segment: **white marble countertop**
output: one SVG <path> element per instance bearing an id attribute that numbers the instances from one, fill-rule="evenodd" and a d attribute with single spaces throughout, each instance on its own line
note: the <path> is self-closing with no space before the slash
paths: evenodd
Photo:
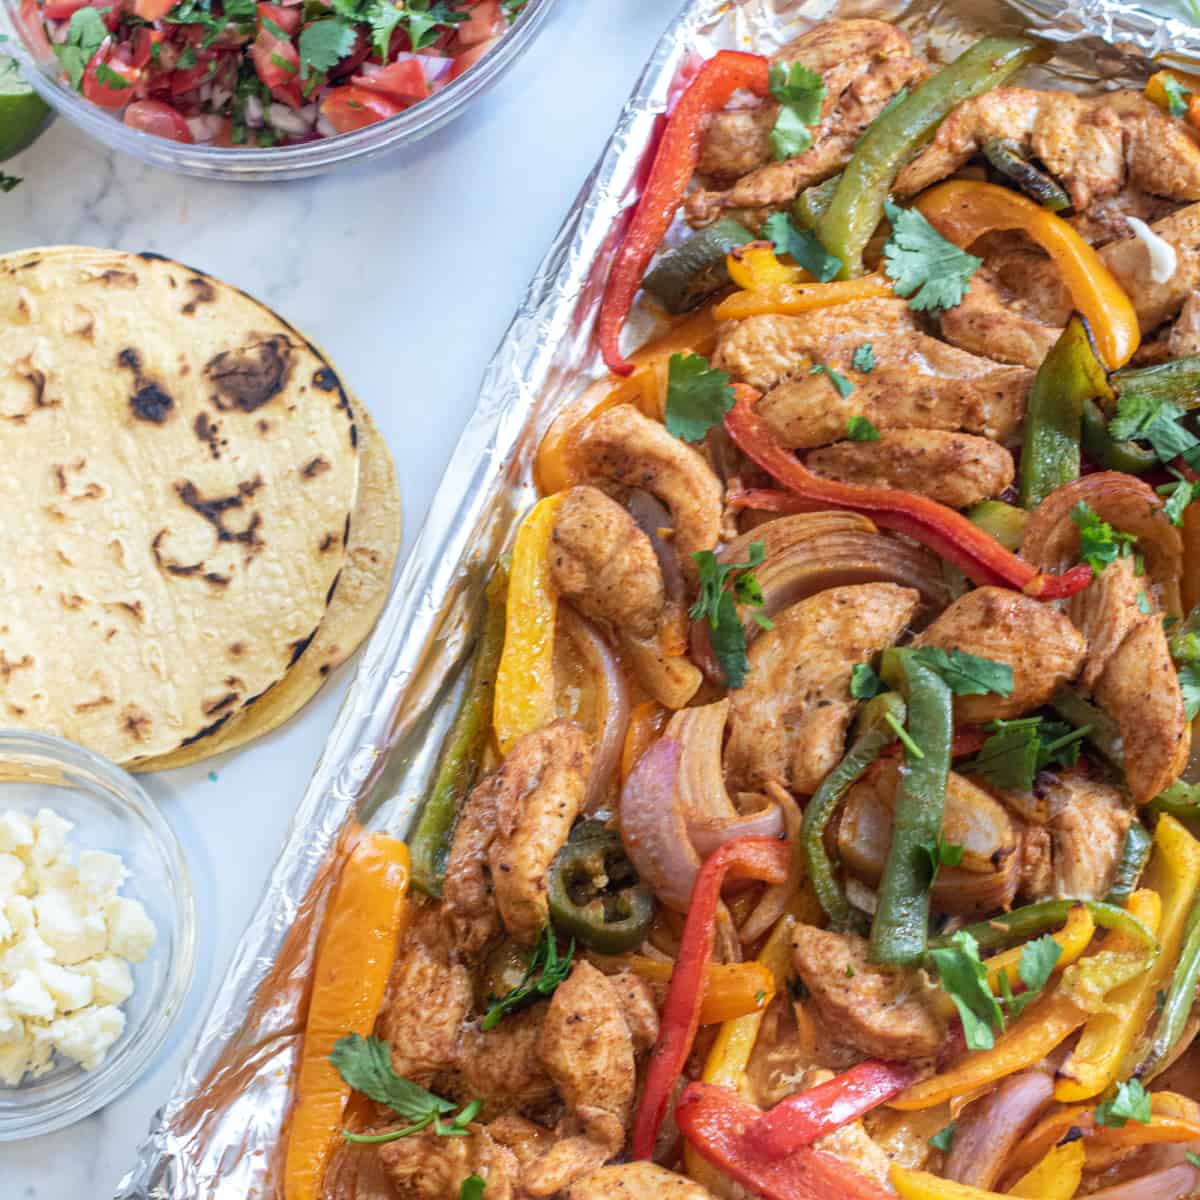
<path id="1" fill-rule="evenodd" d="M 324 346 L 385 433 L 397 460 L 406 511 L 406 547 L 410 545 L 474 399 L 477 383 L 537 265 L 603 145 L 653 45 L 677 8 L 676 0 L 559 0 L 535 43 L 497 87 L 451 126 L 380 161 L 315 180 L 263 185 L 209 183 L 166 174 L 101 150 L 61 119 L 30 151 L 4 166 L 25 183 L 0 199 L 0 252 L 43 244 L 74 243 L 163 253 L 227 280 L 265 301 Z M 346 667 L 289 726 L 243 751 L 144 781 L 184 844 L 198 895 L 199 949 L 196 983 L 166 1047 L 137 1086 L 103 1112 L 60 1134 L 0 1146 L 0 1196 L 5 1200 L 98 1200 L 111 1195 L 170 1085 L 258 897 L 351 675 Z"/>

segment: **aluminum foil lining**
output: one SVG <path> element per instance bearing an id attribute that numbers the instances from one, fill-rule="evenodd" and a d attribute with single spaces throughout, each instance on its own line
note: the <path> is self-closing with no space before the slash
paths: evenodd
<path id="1" fill-rule="evenodd" d="M 529 469 L 541 435 L 560 406 L 599 370 L 589 337 L 615 242 L 639 187 L 678 70 L 692 58 L 735 46 L 769 53 L 821 19 L 870 16 L 897 21 L 933 61 L 951 60 L 983 32 L 1029 29 L 1058 44 L 1056 56 L 1033 79 L 1074 88 L 1143 83 L 1156 56 L 1200 65 L 1200 32 L 1180 17 L 1166 20 L 1116 0 L 787 0 L 691 0 L 661 38 L 595 170 L 588 178 L 484 376 L 478 407 L 460 439 L 399 582 L 367 649 L 269 881 L 187 1062 L 119 1189 L 115 1200 L 242 1200 L 279 1197 L 292 1073 L 300 1044 L 317 932 L 346 829 L 356 821 L 403 837 L 426 785 L 469 658 L 488 573 L 534 498 Z"/>

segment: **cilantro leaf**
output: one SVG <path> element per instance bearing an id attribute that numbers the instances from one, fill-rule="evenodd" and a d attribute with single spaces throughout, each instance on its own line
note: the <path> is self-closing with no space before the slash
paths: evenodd
<path id="1" fill-rule="evenodd" d="M 1131 1079 L 1119 1084 L 1115 1096 L 1097 1106 L 1094 1116 L 1097 1124 L 1113 1128 L 1122 1128 L 1131 1119 L 1143 1124 L 1149 1124 L 1152 1116 L 1150 1097 L 1138 1079 Z"/>
<path id="2" fill-rule="evenodd" d="M 769 217 L 763 227 L 763 234 L 772 241 L 778 253 L 790 255 L 796 263 L 820 282 L 827 282 L 833 279 L 842 268 L 841 259 L 827 252 L 814 233 L 797 228 L 785 212 L 776 212 Z"/>
<path id="3" fill-rule="evenodd" d="M 53 45 L 54 51 L 74 87 L 79 90 L 88 63 L 109 34 L 98 9 L 88 6 L 75 11 L 69 20 L 66 43 Z"/>
<path id="4" fill-rule="evenodd" d="M 930 954 L 943 990 L 949 995 L 959 1013 L 968 1050 L 991 1049 L 994 1044 L 994 1030 L 1003 1026 L 1003 1015 L 999 1004 L 988 985 L 986 968 L 980 958 L 977 940 L 963 929 L 951 936 L 952 946 L 933 949 Z"/>
<path id="5" fill-rule="evenodd" d="M 131 86 L 130 82 L 106 63 L 101 62 L 96 64 L 95 77 L 98 82 L 114 89 L 126 89 Z"/>
<path id="6" fill-rule="evenodd" d="M 485 1180 L 478 1175 L 473 1174 L 466 1177 L 461 1184 L 459 1195 L 459 1200 L 483 1200 L 485 1192 Z"/>
<path id="7" fill-rule="evenodd" d="M 956 1129 L 956 1123 L 952 1122 L 939 1131 L 932 1137 L 928 1139 L 929 1144 L 935 1148 L 948 1153 L 952 1147 Z"/>
<path id="8" fill-rule="evenodd" d="M 1200 710 L 1200 664 L 1190 663 L 1179 668 L 1178 676 L 1185 712 L 1185 716 L 1188 721 L 1192 721 Z"/>
<path id="9" fill-rule="evenodd" d="M 1090 731 L 1090 725 L 1076 730 L 1062 722 L 1045 720 L 1037 716 L 1007 721 L 998 719 L 987 726 L 991 734 L 974 758 L 962 766 L 961 770 L 982 775 L 993 786 L 1006 790 L 1027 791 L 1032 787 L 1037 773 L 1052 763 L 1072 766 L 1078 759 L 1080 742 Z"/>
<path id="10" fill-rule="evenodd" d="M 1038 997 L 1053 971 L 1062 953 L 1062 948 L 1049 934 L 1026 943 L 1022 950 L 1018 966 L 1018 975 L 1027 990 L 1014 994 L 1005 969 L 1000 972 L 1001 1003 L 1008 1020 L 1014 1020 Z"/>
<path id="11" fill-rule="evenodd" d="M 854 369 L 864 373 L 870 373 L 875 367 L 876 363 L 872 343 L 863 343 L 856 348 L 852 356 L 851 365 Z"/>
<path id="12" fill-rule="evenodd" d="M 786 67 L 781 64 L 772 64 L 769 73 L 769 89 L 772 96 L 782 104 L 770 137 L 770 144 L 777 160 L 783 160 L 803 153 L 810 149 L 813 143 L 810 127 L 819 121 L 822 102 L 827 92 L 821 76 L 800 64 L 794 63 Z"/>
<path id="13" fill-rule="evenodd" d="M 931 885 L 941 866 L 954 867 L 961 865 L 965 850 L 964 845 L 946 842 L 940 834 L 935 842 L 918 844 L 918 849 L 924 858 L 928 872 L 928 881 Z"/>
<path id="14" fill-rule="evenodd" d="M 763 607 L 763 593 L 753 572 L 765 559 L 765 546 L 762 541 L 750 543 L 748 561 L 740 563 L 721 563 L 712 551 L 700 551 L 693 554 L 699 573 L 699 594 L 688 614 L 695 620 L 707 619 L 711 646 L 730 689 L 742 688 L 749 669 L 744 628 L 737 610 L 737 603 L 752 608 Z M 770 620 L 760 614 L 754 614 L 758 624 L 765 629 L 773 628 Z"/>
<path id="15" fill-rule="evenodd" d="M 839 393 L 844 399 L 854 391 L 854 385 L 849 379 L 833 368 L 823 363 L 816 363 L 809 368 L 809 375 L 824 374 L 829 378 Z"/>
<path id="16" fill-rule="evenodd" d="M 1190 1151 L 1185 1152 L 1185 1160 L 1191 1165 L 1200 1169 L 1200 1155 Z"/>
<path id="17" fill-rule="evenodd" d="M 882 682 L 879 677 L 868 663 L 857 663 L 852 667 L 850 686 L 850 693 L 854 699 L 869 699 L 881 693 L 884 689 Z"/>
<path id="18" fill-rule="evenodd" d="M 868 441 L 879 441 L 881 436 L 879 431 L 867 417 L 860 415 L 855 415 L 848 418 L 846 429 L 847 436 L 850 440 L 863 442 Z"/>
<path id="19" fill-rule="evenodd" d="M 1097 513 L 1084 501 L 1078 501 L 1071 511 L 1071 519 L 1080 531 L 1080 558 L 1089 565 L 1096 574 L 1101 573 L 1107 565 L 1128 552 L 1137 539 L 1134 535 L 1115 530 L 1110 524 L 1101 520 Z"/>
<path id="20" fill-rule="evenodd" d="M 1200 497 L 1200 482 L 1191 482 L 1185 479 L 1180 479 L 1174 482 L 1162 485 L 1156 488 L 1157 493 L 1166 497 L 1162 512 L 1176 526 L 1182 525 L 1184 512 L 1188 506 Z"/>
<path id="21" fill-rule="evenodd" d="M 939 647 L 924 647 L 913 651 L 914 658 L 930 669 L 936 671 L 956 695 L 982 695 L 992 693 L 1005 697 L 1010 696 L 1013 689 L 1013 668 L 1009 665 L 954 649 L 947 651 Z"/>
<path id="22" fill-rule="evenodd" d="M 404 10 L 391 0 L 381 0 L 370 6 L 366 14 L 366 18 L 371 30 L 373 50 L 384 60 L 388 59 L 391 39 L 395 30 L 404 19 Z"/>
<path id="23" fill-rule="evenodd" d="M 21 177 L 13 176 L 0 171 L 0 192 L 8 193 L 13 190 L 23 181 Z"/>
<path id="24" fill-rule="evenodd" d="M 669 361 L 665 421 L 668 431 L 674 436 L 689 442 L 697 442 L 703 439 L 711 428 L 721 422 L 724 416 L 733 407 L 734 395 L 727 372 L 709 368 L 709 362 L 702 355 L 690 354 L 672 354 Z"/>
<path id="25" fill-rule="evenodd" d="M 501 7 L 507 19 L 511 24 L 526 6 L 529 0 L 501 0 Z"/>
<path id="26" fill-rule="evenodd" d="M 521 983 L 489 1006 L 481 1023 L 481 1028 L 485 1031 L 492 1029 L 509 1013 L 517 1010 L 542 997 L 551 995 L 566 978 L 570 971 L 575 950 L 575 940 L 571 940 L 567 953 L 560 958 L 553 927 L 547 922 L 541 939 L 534 948 Z"/>
<path id="27" fill-rule="evenodd" d="M 301 68 L 301 78 L 307 79 L 314 74 L 324 74 L 353 51 L 357 40 L 357 32 L 351 24 L 339 17 L 331 17 L 309 23 L 301 32 L 298 45 Z"/>
<path id="28" fill-rule="evenodd" d="M 1170 74 L 1165 74 L 1162 81 L 1164 91 L 1167 97 L 1169 113 L 1172 117 L 1179 118 L 1187 117 L 1188 112 L 1188 103 L 1191 93 L 1184 88 L 1176 77 Z"/>
<path id="29" fill-rule="evenodd" d="M 1183 409 L 1150 390 L 1125 389 L 1119 396 L 1116 414 L 1109 423 L 1110 435 L 1117 440 L 1138 439 L 1148 441 L 1159 460 L 1166 463 L 1180 455 L 1193 466 L 1200 455 L 1200 440 L 1179 422 L 1185 415 Z"/>
<path id="30" fill-rule="evenodd" d="M 470 14 L 464 11 L 452 10 L 440 0 L 406 0 L 402 14 L 402 19 L 407 29 L 413 51 L 418 51 L 429 46 L 446 30 L 466 20 Z"/>
<path id="31" fill-rule="evenodd" d="M 903 209 L 887 200 L 885 208 L 893 229 L 884 249 L 885 269 L 899 295 L 909 297 L 909 307 L 917 311 L 952 308 L 960 304 L 969 289 L 969 280 L 983 263 L 981 259 L 962 250 L 944 238 L 917 209 Z"/>

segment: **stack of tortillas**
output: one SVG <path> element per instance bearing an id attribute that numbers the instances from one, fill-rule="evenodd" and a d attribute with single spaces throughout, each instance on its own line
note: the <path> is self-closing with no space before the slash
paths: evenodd
<path id="1" fill-rule="evenodd" d="M 369 632 L 384 604 L 401 536 L 396 474 L 385 444 L 325 358 L 295 329 L 238 290 L 160 256 L 60 246 L 0 256 L 0 726 L 57 733 L 138 770 L 183 765 L 261 736 L 296 712 Z"/>

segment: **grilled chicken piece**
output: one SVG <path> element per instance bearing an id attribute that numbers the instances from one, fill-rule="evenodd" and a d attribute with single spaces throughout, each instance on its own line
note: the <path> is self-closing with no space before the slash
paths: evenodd
<path id="1" fill-rule="evenodd" d="M 1002 493 L 1013 483 L 1015 468 L 1010 452 L 991 440 L 967 434 L 931 430 L 905 429 L 884 431 L 878 440 L 863 442 L 845 441 L 809 453 L 804 464 L 815 474 L 857 485 L 898 489 L 922 495 L 959 510 Z"/>
<path id="2" fill-rule="evenodd" d="M 1152 195 L 1134 186 L 1127 186 L 1117 194 L 1094 202 L 1087 210 L 1070 217 L 1068 221 L 1090 245 L 1101 247 L 1113 241 L 1129 238 L 1131 231 L 1128 220 L 1131 216 L 1151 224 L 1179 208 L 1177 200 Z"/>
<path id="3" fill-rule="evenodd" d="M 501 767 L 473 789 L 458 823 L 448 859 L 443 892 L 444 907 L 460 951 L 475 956 L 503 924 L 516 941 L 532 946 L 548 921 L 547 873 L 583 804 L 593 751 L 585 733 L 571 721 L 561 720 L 520 738 Z"/>
<path id="4" fill-rule="evenodd" d="M 1200 291 L 1193 290 L 1188 296 L 1170 332 L 1168 339 L 1168 354 L 1171 359 L 1194 355 L 1200 353 Z"/>
<path id="5" fill-rule="evenodd" d="M 631 1036 L 635 1052 L 646 1052 L 656 1043 L 659 1033 L 659 1015 L 653 992 L 648 983 L 629 971 L 622 971 L 608 977 L 608 983 L 618 997 L 624 1019 Z"/>
<path id="6" fill-rule="evenodd" d="M 391 972 L 378 1023 L 378 1033 L 391 1046 L 393 1067 L 397 1074 L 428 1087 L 436 1075 L 457 1064 L 463 1025 L 472 1007 L 473 995 L 470 975 L 465 967 L 453 961 L 438 908 L 423 906 L 405 936 Z"/>
<path id="7" fill-rule="evenodd" d="M 482 1115 L 489 1119 L 511 1111 L 531 1116 L 545 1111 L 555 1100 L 555 1084 L 546 1070 L 539 1054 L 540 1037 L 549 1013 L 547 1004 L 537 1004 L 509 1015 L 491 1030 L 483 1031 L 476 1026 L 465 1032 L 457 1074 L 450 1091 L 464 1103 L 477 1098 L 483 1103 Z"/>
<path id="8" fill-rule="evenodd" d="M 1050 830 L 1043 825 L 1029 824 L 1020 831 L 1018 897 L 1025 903 L 1053 896 L 1055 885 L 1052 840 Z"/>
<path id="9" fill-rule="evenodd" d="M 1054 891 L 1060 897 L 1101 900 L 1110 890 L 1115 870 L 1121 856 L 1132 817 L 1116 788 L 1072 772 L 1057 776 L 1045 786 L 1052 813 L 1049 824 L 1052 841 Z"/>
<path id="10" fill-rule="evenodd" d="M 1176 250 L 1176 269 L 1164 283 L 1157 283 L 1151 278 L 1148 251 L 1143 241 L 1131 235 L 1109 244 L 1100 249 L 1100 256 L 1134 304 L 1142 331 L 1148 333 L 1177 314 L 1194 290 L 1200 287 L 1200 204 L 1191 204 L 1151 224 L 1152 230 Z"/>
<path id="11" fill-rule="evenodd" d="M 1147 580 L 1136 575 L 1132 557 L 1122 557 L 1111 563 L 1081 592 L 1069 600 L 1066 611 L 1087 640 L 1087 655 L 1079 681 L 1082 687 L 1091 691 L 1111 658 L 1129 633 L 1144 617 L 1138 602 L 1148 603 Z"/>
<path id="12" fill-rule="evenodd" d="M 577 441 L 576 456 L 585 476 L 613 480 L 621 485 L 648 490 L 669 508 L 674 524 L 674 541 L 683 575 L 694 587 L 697 576 L 693 553 L 712 549 L 720 539 L 723 502 L 722 486 L 700 453 L 669 433 L 663 425 L 646 417 L 632 405 L 621 405 L 608 410 L 589 422 Z"/>
<path id="13" fill-rule="evenodd" d="M 510 1150 L 498 1144 L 482 1126 L 470 1125 L 470 1135 L 463 1137 L 439 1137 L 431 1129 L 380 1145 L 377 1153 L 397 1200 L 446 1200 L 459 1195 L 462 1185 L 469 1176 L 478 1175 L 485 1179 L 487 1200 L 514 1200 L 519 1172 L 518 1162 Z"/>
<path id="14" fill-rule="evenodd" d="M 883 1148 L 869 1135 L 861 1119 L 844 1125 L 833 1133 L 817 1140 L 814 1144 L 815 1149 L 831 1154 L 861 1174 L 874 1180 L 886 1188 L 889 1183 L 891 1163 Z M 800 1090 L 804 1091 L 835 1078 L 834 1072 L 824 1068 L 816 1068 L 806 1074 Z"/>
<path id="15" fill-rule="evenodd" d="M 928 73 L 924 63 L 912 56 L 908 36 L 891 24 L 872 20 L 827 21 L 784 47 L 774 61 L 785 64 L 798 62 L 822 76 L 826 91 L 819 122 L 812 130 L 813 146 L 803 154 L 776 162 L 769 139 L 779 112 L 779 103 L 769 99 L 755 107 L 715 114 L 702 140 L 698 171 L 717 185 L 731 185 L 727 191 L 693 191 L 686 201 L 684 214 L 694 227 L 708 224 L 729 209 L 754 211 L 756 219 L 792 200 L 803 188 L 832 176 L 846 164 L 864 130 L 901 89 L 919 82 Z"/>
<path id="16" fill-rule="evenodd" d="M 576 1181 L 592 1174 L 620 1152 L 625 1140 L 625 1130 L 621 1123 L 608 1112 L 583 1113 L 586 1118 L 585 1133 L 573 1133 L 569 1125 L 556 1131 L 560 1137 L 542 1155 L 525 1169 L 522 1178 L 523 1194 L 536 1198 L 557 1196 Z"/>
<path id="17" fill-rule="evenodd" d="M 1010 665 L 1014 673 L 1013 693 L 1007 698 L 995 694 L 955 696 L 956 719 L 974 724 L 1014 717 L 1047 703 L 1059 686 L 1075 677 L 1084 659 L 1085 641 L 1066 616 L 1046 604 L 1007 588 L 978 587 L 959 598 L 914 640 L 914 645 L 955 649 Z"/>
<path id="18" fill-rule="evenodd" d="M 1050 324 L 1029 309 L 1023 298 L 1004 288 L 996 274 L 985 267 L 972 277 L 969 289 L 960 304 L 939 314 L 939 326 L 944 338 L 958 348 L 1003 363 L 1037 369 L 1062 332 L 1061 324 Z"/>
<path id="19" fill-rule="evenodd" d="M 798 924 L 793 941 L 795 968 L 815 1003 L 823 1021 L 840 1041 L 848 1042 L 866 1054 L 890 1060 L 928 1059 L 936 1056 L 947 1030 L 929 999 L 934 989 L 920 972 L 878 967 L 868 962 L 865 939 Z"/>
<path id="20" fill-rule="evenodd" d="M 1119 725 L 1123 746 L 1126 780 L 1135 803 L 1142 805 L 1148 803 L 1183 771 L 1190 751 L 1190 723 L 1186 720 L 1181 690 L 1159 613 L 1150 613 L 1130 631 L 1110 658 L 1094 689 L 1094 699 Z"/>
<path id="21" fill-rule="evenodd" d="M 850 416 L 864 415 L 880 429 L 914 428 L 963 430 L 1003 442 L 1014 438 L 1023 417 L 1032 373 L 1022 367 L 1002 366 L 952 347 L 919 331 L 903 300 L 871 300 L 836 306 L 797 316 L 769 314 L 722 326 L 713 363 L 765 393 L 759 407 L 777 437 L 791 448 L 812 448 L 842 439 Z M 816 361 L 837 369 L 855 384 L 855 391 L 843 398 L 825 374 L 811 375 L 808 368 Z M 852 367 L 853 353 L 866 342 L 872 345 L 877 366 L 868 374 Z"/>
<path id="22" fill-rule="evenodd" d="M 1200 148 L 1183 121 L 1168 116 L 1140 92 L 1128 89 L 1085 98 L 1064 92 L 1005 87 L 963 102 L 943 121 L 932 143 L 899 174 L 894 191 L 900 197 L 910 197 L 960 169 L 993 136 L 1015 140 L 1026 155 L 1040 160 L 1068 192 L 1076 210 L 1086 211 L 1094 201 L 1118 194 L 1129 182 L 1145 192 L 1181 200 L 1200 200 Z"/>
<path id="23" fill-rule="evenodd" d="M 701 1185 L 665 1168 L 649 1162 L 635 1162 L 604 1167 L 572 1184 L 566 1193 L 565 1200 L 713 1200 L 711 1193 Z"/>
<path id="24" fill-rule="evenodd" d="M 559 595 L 571 601 L 579 610 L 592 619 L 646 640 L 655 636 L 665 603 L 663 575 L 650 541 L 622 506 L 595 487 L 580 486 L 570 489 L 562 498 L 555 519 L 550 557 L 551 577 Z"/>
<path id="25" fill-rule="evenodd" d="M 730 735 L 724 765 L 734 785 L 753 790 L 769 779 L 778 779 L 793 792 L 810 795 L 842 756 L 845 734 L 856 705 L 849 692 L 851 669 L 893 643 L 915 613 L 920 599 L 917 591 L 885 582 L 827 589 L 784 610 L 775 619 L 774 628 L 761 634 L 748 649 L 750 670 L 744 687 L 730 693 Z"/>

